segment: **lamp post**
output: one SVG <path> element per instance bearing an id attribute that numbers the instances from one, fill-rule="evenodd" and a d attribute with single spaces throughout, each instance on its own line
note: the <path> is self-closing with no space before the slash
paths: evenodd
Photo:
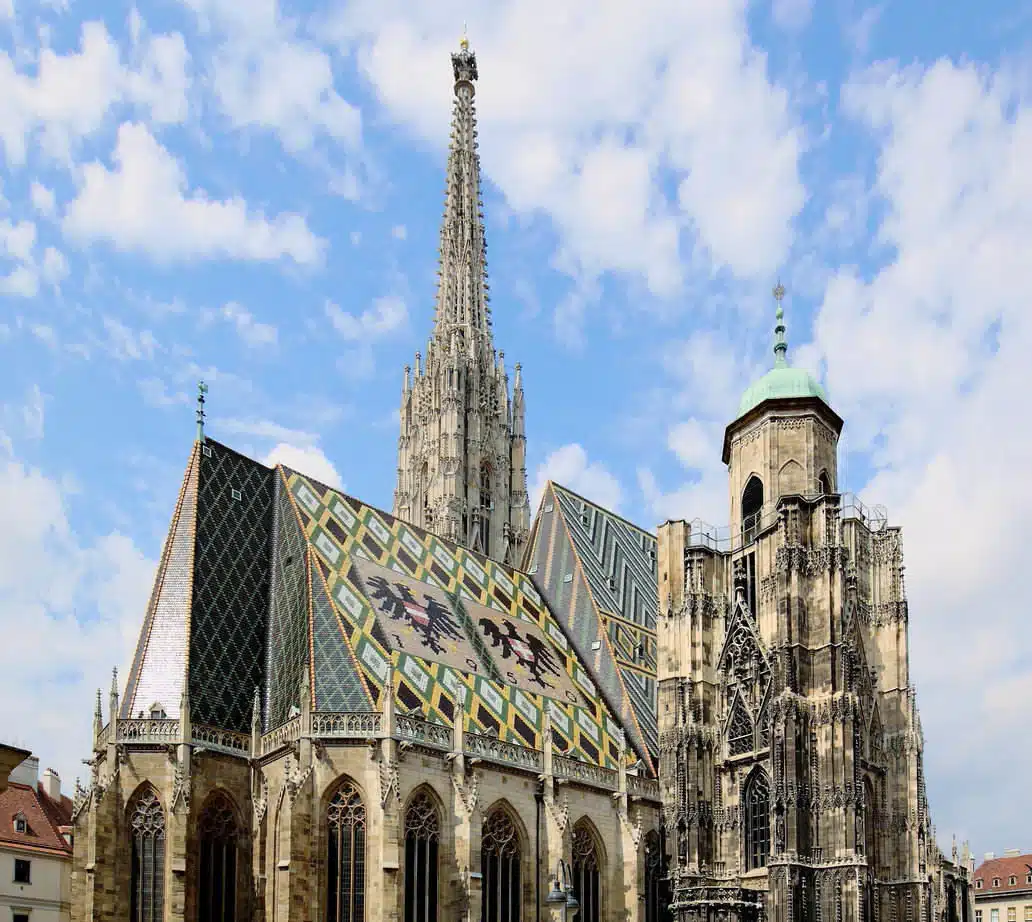
<path id="1" fill-rule="evenodd" d="M 562 922 L 569 922 L 579 909 L 579 904 L 573 893 L 570 868 L 564 859 L 560 859 L 554 876 L 551 890 L 546 898 L 546 904 L 561 906 L 562 912 Z"/>

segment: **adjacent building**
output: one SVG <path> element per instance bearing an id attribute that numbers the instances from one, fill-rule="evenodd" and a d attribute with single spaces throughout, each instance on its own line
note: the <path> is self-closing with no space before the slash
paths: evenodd
<path id="1" fill-rule="evenodd" d="M 282 465 L 269 468 L 200 432 L 192 446 L 131 669 L 123 687 L 113 676 L 105 720 L 98 691 L 90 785 L 75 798 L 74 920 L 312 922 L 555 922 L 575 907 L 582 922 L 972 922 L 968 867 L 936 846 L 924 781 L 923 740 L 910 668 L 901 529 L 840 491 L 836 451 L 843 422 L 814 378 L 790 366 L 778 286 L 773 369 L 746 392 L 726 431 L 730 528 L 667 521 L 654 534 L 558 484 L 548 483 L 533 522 L 528 522 L 522 368 L 509 377 L 489 321 L 474 107 L 477 60 L 465 42 L 452 58 L 455 98 L 436 314 L 427 354 L 404 372 L 393 515 Z"/>
<path id="2" fill-rule="evenodd" d="M 0 793 L 0 921 L 5 922 L 66 922 L 70 919 L 71 895 L 71 870 L 73 843 L 71 815 L 73 801 L 61 793 L 60 777 L 50 768 L 40 778 L 38 758 L 29 755 L 11 773 L 7 789 Z"/>
<path id="3" fill-rule="evenodd" d="M 1017 849 L 1006 850 L 1000 858 L 989 852 L 973 874 L 975 910 L 975 922 L 1032 922 L 1032 854 L 1023 854 Z"/>

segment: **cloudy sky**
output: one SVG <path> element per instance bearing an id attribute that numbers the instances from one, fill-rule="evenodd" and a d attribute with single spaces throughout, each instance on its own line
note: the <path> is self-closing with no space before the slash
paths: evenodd
<path id="1" fill-rule="evenodd" d="M 391 505 L 401 370 L 430 332 L 451 91 L 450 60 L 465 20 L 481 69 L 478 94 L 496 343 L 525 369 L 530 475 L 538 487 L 549 475 L 647 526 L 672 516 L 726 522 L 727 494 L 718 443 L 744 386 L 770 363 L 772 284 L 783 277 L 791 359 L 818 371 L 846 424 L 839 480 L 904 526 L 914 675 L 923 712 L 930 794 L 940 840 L 970 837 L 974 851 L 1031 848 L 1024 811 L 1030 743 L 1032 556 L 1019 525 L 1032 521 L 1032 490 L 1018 483 L 1032 467 L 1028 396 L 1032 382 L 1032 10 L 1024 0 L 966 3 L 661 0 L 356 0 L 350 4 L 221 0 L 157 0 L 140 10 L 86 0 L 0 0 L 0 692 L 0 738 L 30 746 L 70 784 L 87 752 L 93 693 L 129 657 L 191 442 L 196 379 L 209 382 L 209 432 L 257 458 L 283 460 L 385 508 Z"/>

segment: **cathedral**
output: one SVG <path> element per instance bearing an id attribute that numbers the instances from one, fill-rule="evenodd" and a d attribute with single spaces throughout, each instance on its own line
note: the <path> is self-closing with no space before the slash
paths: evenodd
<path id="1" fill-rule="evenodd" d="M 788 362 L 779 285 L 772 369 L 746 391 L 723 439 L 730 500 L 728 529 L 670 520 L 651 533 L 556 483 L 548 483 L 532 518 L 527 489 L 524 391 L 519 363 L 510 378 L 491 328 L 474 101 L 477 59 L 465 41 L 453 56 L 454 103 L 435 315 L 427 348 L 404 370 L 396 487 L 391 514 L 281 465 L 270 468 L 205 435 L 203 406 L 129 674 L 95 702 L 90 783 L 75 790 L 72 916 L 76 922 L 721 922 L 972 922 L 968 856 L 939 850 L 925 792 L 922 734 L 911 677 L 901 530 L 839 489 L 838 441 L 843 425 L 816 379 Z"/>

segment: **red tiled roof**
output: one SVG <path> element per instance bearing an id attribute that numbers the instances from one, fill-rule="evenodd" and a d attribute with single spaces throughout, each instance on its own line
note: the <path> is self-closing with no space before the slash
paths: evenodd
<path id="1" fill-rule="evenodd" d="M 1029 879 L 1032 874 L 1032 853 L 1018 856 L 1007 856 L 996 858 L 983 862 L 976 870 L 973 877 L 974 881 L 976 899 L 980 897 L 987 898 L 994 895 L 1032 889 Z M 994 880 L 999 880 L 999 886 L 994 886 Z M 1015 879 L 1014 884 L 1010 883 L 1011 876 Z M 982 881 L 980 890 L 978 880 Z"/>
<path id="2" fill-rule="evenodd" d="M 49 798 L 45 792 L 23 784 L 12 783 L 0 795 L 0 844 L 35 850 L 55 852 L 70 856 L 72 849 L 60 832 L 60 827 L 71 825 L 72 804 L 70 798 L 62 796 L 59 801 Z M 27 833 L 18 833 L 15 827 L 15 819 L 19 814 L 23 815 L 27 823 Z"/>

